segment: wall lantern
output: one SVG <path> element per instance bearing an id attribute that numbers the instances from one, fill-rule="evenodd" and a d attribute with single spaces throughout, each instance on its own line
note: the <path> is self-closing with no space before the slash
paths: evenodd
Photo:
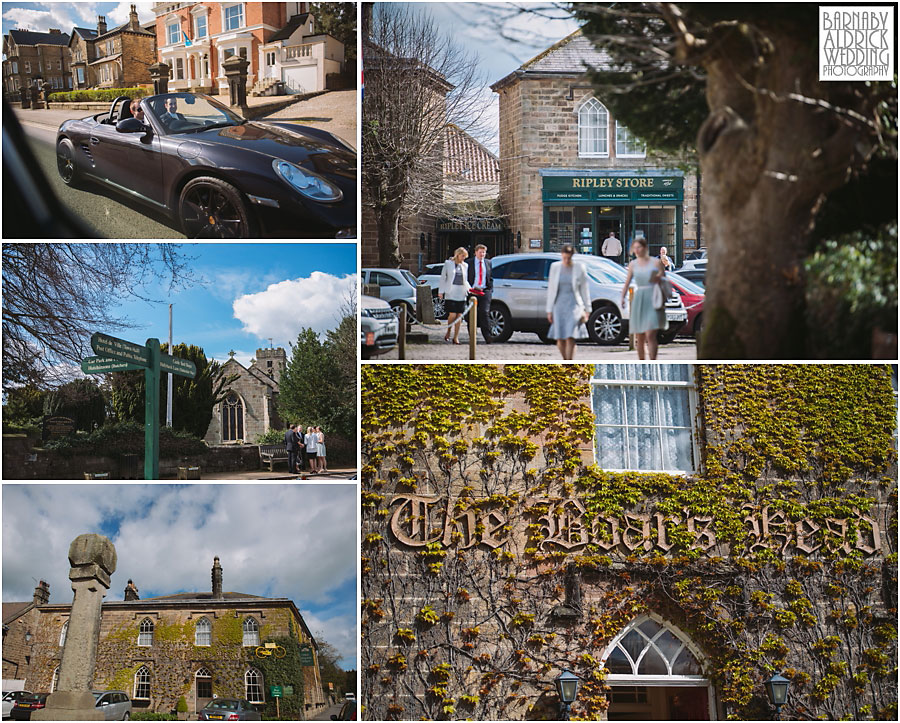
<path id="1" fill-rule="evenodd" d="M 569 709 L 572 703 L 575 701 L 580 684 L 580 678 L 570 671 L 566 670 L 561 673 L 555 680 L 555 685 L 561 701 L 560 705 L 563 715 L 562 720 L 569 720 Z"/>
<path id="2" fill-rule="evenodd" d="M 521 250 L 521 232 L 517 230 L 516 235 L 516 240 L 517 248 Z"/>
<path id="3" fill-rule="evenodd" d="M 765 688 L 770 702 L 776 709 L 776 720 L 780 714 L 780 709 L 786 702 L 790 681 L 779 674 L 775 674 L 769 680 L 765 682 Z"/>
<path id="4" fill-rule="evenodd" d="M 30 642 L 32 635 L 31 631 L 30 630 L 25 632 L 25 640 L 26 642 Z"/>

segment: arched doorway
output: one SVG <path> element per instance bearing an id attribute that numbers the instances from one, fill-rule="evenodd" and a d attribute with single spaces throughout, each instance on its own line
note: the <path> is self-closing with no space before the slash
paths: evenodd
<path id="1" fill-rule="evenodd" d="M 608 720 L 716 720 L 714 690 L 710 680 L 703 673 L 702 654 L 686 635 L 673 625 L 653 614 L 640 616 L 627 625 L 613 640 L 604 653 L 602 660 L 609 672 L 606 683 L 610 686 Z"/>
<path id="2" fill-rule="evenodd" d="M 204 667 L 200 667 L 195 674 L 195 712 L 200 710 L 213 698 L 212 687 L 212 677 L 210 671 Z"/>

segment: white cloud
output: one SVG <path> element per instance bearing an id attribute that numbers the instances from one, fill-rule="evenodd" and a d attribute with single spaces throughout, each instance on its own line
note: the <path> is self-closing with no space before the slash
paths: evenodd
<path id="1" fill-rule="evenodd" d="M 109 535 L 118 525 L 118 533 L 111 538 L 117 550 L 118 563 L 106 600 L 121 600 L 127 579 L 133 579 L 143 598 L 183 591 L 209 591 L 213 556 L 220 556 L 225 590 L 294 600 L 312 631 L 321 630 L 346 658 L 356 657 L 356 491 L 353 485 L 27 485 L 4 484 L 2 491 L 3 515 L 3 601 L 29 601 L 38 578 L 49 582 L 52 602 L 71 602 L 67 555 L 69 543 L 85 531 Z"/>
<path id="2" fill-rule="evenodd" d="M 154 3 L 150 2 L 118 2 L 115 8 L 106 13 L 107 24 L 110 28 L 126 23 L 129 19 L 131 5 L 135 4 L 140 23 L 144 23 L 155 19 L 155 15 L 152 10 Z"/>
<path id="3" fill-rule="evenodd" d="M 44 5 L 35 7 L 45 7 L 49 9 L 11 8 L 3 13 L 3 19 L 14 22 L 17 29 L 29 30 L 37 32 L 48 32 L 51 27 L 58 29 L 65 33 L 71 33 L 71 28 L 75 25 L 69 4 L 48 3 Z"/>
<path id="4" fill-rule="evenodd" d="M 339 277 L 315 270 L 309 277 L 287 280 L 272 284 L 264 291 L 241 296 L 233 302 L 234 317 L 242 322 L 244 331 L 263 339 L 272 338 L 276 346 L 295 340 L 302 327 L 310 328 L 320 334 L 337 326 L 341 307 L 348 292 L 355 294 L 356 275 Z"/>

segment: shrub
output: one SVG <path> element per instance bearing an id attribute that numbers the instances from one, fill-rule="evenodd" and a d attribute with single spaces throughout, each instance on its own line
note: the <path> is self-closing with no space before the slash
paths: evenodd
<path id="1" fill-rule="evenodd" d="M 169 713 L 158 713 L 146 711 L 132 711 L 131 720 L 136 721 L 161 721 L 178 720 L 177 715 Z M 185 713 L 187 710 L 187 706 L 185 705 Z"/>
<path id="2" fill-rule="evenodd" d="M 276 444 L 284 442 L 284 430 L 273 428 L 262 434 L 258 435 L 254 441 L 255 444 L 267 445 Z"/>
<path id="3" fill-rule="evenodd" d="M 127 454 L 144 455 L 144 426 L 134 422 L 120 422 L 106 425 L 88 434 L 72 436 L 48 442 L 45 448 L 73 455 L 99 455 L 117 457 Z M 175 431 L 163 426 L 160 430 L 160 457 L 177 457 L 194 456 L 204 453 L 208 448 L 205 442 L 188 433 Z"/>
<path id="4" fill-rule="evenodd" d="M 144 97 L 151 93 L 148 89 L 136 87 L 130 88 L 92 89 L 75 90 L 66 92 L 58 92 L 49 94 L 49 101 L 54 102 L 111 102 L 121 96 L 126 96 L 132 99 Z"/>
<path id="5" fill-rule="evenodd" d="M 188 712 L 188 706 L 185 698 L 182 694 L 179 698 L 176 705 L 176 711 L 180 713 L 184 713 Z"/>

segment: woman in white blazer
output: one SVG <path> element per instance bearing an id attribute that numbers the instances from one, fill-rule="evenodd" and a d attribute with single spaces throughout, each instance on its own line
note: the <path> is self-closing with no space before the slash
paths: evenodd
<path id="1" fill-rule="evenodd" d="M 585 323 L 589 318 L 591 302 L 586 268 L 583 264 L 573 261 L 574 247 L 567 244 L 561 248 L 562 260 L 553 263 L 550 267 L 546 303 L 547 317 L 551 324 L 548 334 L 549 338 L 556 339 L 558 348 L 564 360 L 573 360 L 576 340 L 586 338 L 587 334 Z"/>
<path id="2" fill-rule="evenodd" d="M 448 312 L 448 328 L 444 338 L 444 342 L 450 342 L 451 326 L 453 333 L 452 343 L 459 344 L 458 338 L 461 322 L 453 327 L 453 322 L 463 313 L 470 286 L 468 280 L 468 267 L 465 261 L 468 255 L 467 249 L 460 247 L 454 252 L 453 257 L 445 261 L 442 269 L 437 296 L 445 301 L 445 308 Z"/>

